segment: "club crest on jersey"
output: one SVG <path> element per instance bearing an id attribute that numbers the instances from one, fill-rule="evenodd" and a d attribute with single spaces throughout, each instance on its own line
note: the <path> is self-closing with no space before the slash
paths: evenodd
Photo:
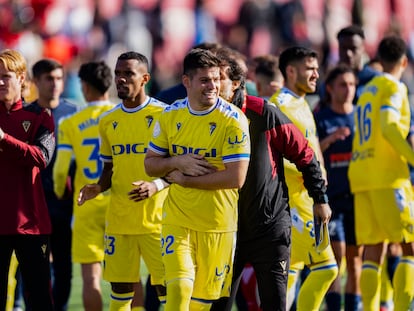
<path id="1" fill-rule="evenodd" d="M 28 131 L 31 125 L 31 121 L 23 121 L 22 123 L 23 129 L 24 127 L 25 132 L 29 132 Z"/>
<path id="2" fill-rule="evenodd" d="M 181 128 L 182 124 L 180 122 L 176 124 L 177 130 L 178 132 Z"/>
<path id="3" fill-rule="evenodd" d="M 147 122 L 147 127 L 149 128 L 151 126 L 154 119 L 153 116 L 150 115 L 145 117 Z"/>
<path id="4" fill-rule="evenodd" d="M 214 122 L 211 122 L 209 123 L 210 129 L 209 128 L 210 136 L 212 135 L 215 130 L 217 126 L 218 125 Z"/>
<path id="5" fill-rule="evenodd" d="M 44 256 L 46 254 L 47 246 L 48 245 L 44 244 L 42 246 L 41 244 L 41 249 L 43 253 Z"/>
<path id="6" fill-rule="evenodd" d="M 112 124 L 114 131 L 118 125 L 118 122 L 117 121 L 113 121 Z"/>

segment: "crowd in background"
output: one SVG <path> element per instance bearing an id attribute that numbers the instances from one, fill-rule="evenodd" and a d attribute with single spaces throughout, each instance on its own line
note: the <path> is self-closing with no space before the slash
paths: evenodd
<path id="1" fill-rule="evenodd" d="M 180 80 L 182 59 L 191 46 L 204 42 L 221 42 L 245 54 L 248 58 L 269 53 L 277 54 L 286 47 L 292 45 L 304 45 L 319 52 L 322 76 L 330 65 L 336 63 L 338 58 L 338 48 L 335 36 L 340 29 L 352 23 L 364 27 L 367 58 L 373 58 L 379 41 L 385 34 L 398 33 L 408 42 L 411 55 L 414 50 L 414 20 L 409 16 L 414 8 L 414 2 L 405 0 L 228 0 L 116 0 L 112 1 L 96 0 L 0 0 L 0 48 L 10 48 L 20 50 L 31 65 L 43 56 L 53 58 L 64 64 L 68 73 L 65 96 L 82 102 L 76 72 L 82 62 L 93 60 L 104 60 L 114 67 L 113 60 L 122 50 L 134 50 L 149 56 L 152 69 L 152 81 L 150 94 L 156 94 L 159 90 L 172 86 Z M 406 78 L 410 90 L 414 89 L 414 82 Z M 406 70 L 406 76 L 411 77 L 412 70 Z"/>
<path id="2" fill-rule="evenodd" d="M 193 46 L 207 42 L 219 42 L 240 52 L 249 61 L 259 55 L 278 54 L 289 46 L 298 45 L 308 47 L 318 52 L 320 81 L 324 81 L 327 70 L 338 62 L 338 45 L 337 34 L 340 29 L 351 24 L 361 25 L 365 33 L 365 61 L 375 59 L 375 54 L 379 41 L 387 34 L 399 34 L 408 44 L 408 53 L 410 64 L 402 78 L 414 95 L 414 21 L 408 14 L 414 10 L 414 2 L 407 0 L 257 0 L 228 0 L 224 1 L 212 0 L 132 0 L 128 1 L 80 0 L 36 0 L 0 1 L 0 12 L 3 17 L 0 21 L 0 50 L 8 48 L 20 51 L 27 58 L 29 68 L 41 58 L 52 58 L 64 65 L 66 73 L 64 97 L 80 104 L 84 103 L 78 72 L 80 65 L 93 60 L 104 60 L 114 69 L 116 56 L 126 51 L 136 51 L 149 56 L 152 77 L 147 94 L 155 95 L 181 81 L 183 58 Z M 112 90 L 113 102 L 119 101 L 116 91 Z"/>

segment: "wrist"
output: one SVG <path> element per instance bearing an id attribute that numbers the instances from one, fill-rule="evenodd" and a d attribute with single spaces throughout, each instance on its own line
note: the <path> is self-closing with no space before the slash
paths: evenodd
<path id="1" fill-rule="evenodd" d="M 320 195 L 319 195 L 313 198 L 315 204 L 327 204 L 329 201 L 327 194 L 322 194 Z"/>
<path id="2" fill-rule="evenodd" d="M 103 192 L 107 190 L 105 189 L 104 188 L 101 184 L 97 183 L 96 185 L 98 186 L 98 194 Z"/>
<path id="3" fill-rule="evenodd" d="M 158 178 L 158 179 L 153 180 L 153 184 L 154 183 L 156 187 L 158 192 L 164 189 L 164 187 L 165 187 L 163 182 L 162 179 Z"/>

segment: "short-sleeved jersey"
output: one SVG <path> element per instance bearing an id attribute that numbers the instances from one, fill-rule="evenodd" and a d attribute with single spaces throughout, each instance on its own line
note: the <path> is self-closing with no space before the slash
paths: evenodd
<path id="1" fill-rule="evenodd" d="M 248 161 L 250 156 L 250 144 L 248 122 L 242 111 L 235 106 L 219 98 L 216 104 L 206 111 L 195 111 L 190 108 L 187 98 L 177 101 L 167 108 L 161 116 L 154 130 L 154 134 L 149 147 L 153 151 L 164 156 L 175 156 L 190 153 L 204 155 L 207 161 L 213 165 L 219 170 L 223 170 L 225 163 L 240 161 Z M 205 190 L 183 187 L 177 184 L 172 184 L 169 188 L 169 194 L 165 202 L 163 214 L 163 223 L 186 227 L 196 231 L 209 232 L 229 232 L 237 230 L 237 211 L 238 189 Z"/>
<path id="2" fill-rule="evenodd" d="M 327 193 L 329 198 L 342 197 L 350 194 L 350 190 L 348 176 L 348 171 L 349 165 L 352 155 L 352 141 L 354 134 L 354 118 L 353 111 L 347 114 L 334 112 L 330 107 L 324 107 L 315 114 L 315 120 L 316 122 L 318 135 L 321 141 L 341 127 L 345 127 L 349 128 L 351 134 L 344 139 L 336 141 L 329 146 L 323 153 L 325 167 L 327 171 L 328 187 Z"/>
<path id="3" fill-rule="evenodd" d="M 309 194 L 316 199 L 324 195 L 326 189 L 321 170 L 312 150 L 309 146 L 307 141 L 297 127 L 274 105 L 261 98 L 246 95 L 246 105 L 244 110 L 249 122 L 251 145 L 251 155 L 246 180 L 240 191 L 239 206 L 239 223 L 237 239 L 245 245 L 251 245 L 259 240 L 268 242 L 275 240 L 292 225 L 290 209 L 288 203 L 288 192 L 285 181 L 283 159 L 288 159 L 298 167 L 303 174 L 304 182 Z"/>
<path id="4" fill-rule="evenodd" d="M 388 74 L 384 74 L 374 78 L 371 82 L 366 85 L 359 99 L 356 107 L 354 116 L 355 124 L 355 135 L 353 141 L 353 153 L 349 171 L 349 177 L 352 192 L 372 190 L 383 188 L 400 188 L 409 177 L 409 172 L 407 162 L 385 138 L 382 133 L 381 112 L 387 110 L 396 115 L 398 119 L 396 126 L 402 137 L 407 137 L 410 127 L 410 110 L 406 86 Z"/>
<path id="5" fill-rule="evenodd" d="M 76 170 L 74 184 L 74 193 L 75 199 L 78 195 L 80 190 L 84 185 L 97 182 L 102 172 L 103 166 L 99 153 L 99 129 L 98 131 L 99 118 L 102 113 L 111 109 L 115 106 L 108 101 L 98 101 L 89 103 L 87 107 L 81 111 L 70 116 L 62 119 L 58 127 L 58 157 L 60 160 L 60 153 L 67 152 L 75 157 L 76 163 Z M 54 167 L 55 188 L 64 189 L 70 162 L 66 161 L 60 163 L 59 167 Z M 102 200 L 104 195 L 100 194 L 95 200 Z M 57 174 L 56 171 L 63 171 Z"/>
<path id="6" fill-rule="evenodd" d="M 135 202 L 129 199 L 128 193 L 132 188 L 132 182 L 139 180 L 150 181 L 154 179 L 146 174 L 144 166 L 144 161 L 149 141 L 152 135 L 154 125 L 159 116 L 167 105 L 151 97 L 147 97 L 146 102 L 135 108 L 126 108 L 122 103 L 102 115 L 99 122 L 99 131 L 101 139 L 100 153 L 102 160 L 112 162 L 113 166 L 113 173 L 111 181 L 111 197 L 106 219 L 106 232 L 110 234 L 145 234 L 161 231 L 161 215 L 163 202 L 168 192 L 167 188 L 145 200 Z"/>
<path id="7" fill-rule="evenodd" d="M 307 102 L 304 98 L 298 96 L 288 89 L 284 87 L 282 88 L 271 97 L 269 101 L 277 105 L 280 109 L 299 129 L 308 141 L 310 147 L 314 150 L 316 158 L 318 159 L 319 140 L 317 134 L 316 126 L 313 115 Z M 289 161 L 284 159 L 285 176 L 289 191 L 289 193 L 303 190 L 304 188 L 302 173 L 298 171 L 295 165 Z"/>

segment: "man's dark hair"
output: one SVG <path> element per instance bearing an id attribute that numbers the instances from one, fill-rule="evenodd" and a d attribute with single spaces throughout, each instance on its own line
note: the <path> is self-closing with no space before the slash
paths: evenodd
<path id="1" fill-rule="evenodd" d="M 243 56 L 239 52 L 228 47 L 222 46 L 224 47 L 219 48 L 215 51 L 213 51 L 220 61 L 220 67 L 230 66 L 227 72 L 230 80 L 235 81 L 241 81 L 245 79 L 246 73 L 240 65 L 239 61 L 244 61 Z"/>
<path id="2" fill-rule="evenodd" d="M 328 85 L 329 85 L 339 76 L 346 73 L 351 73 L 355 75 L 355 71 L 349 66 L 345 64 L 338 64 L 338 65 L 332 68 L 328 73 L 325 80 L 325 84 Z"/>
<path id="3" fill-rule="evenodd" d="M 285 80 L 287 78 L 286 71 L 287 66 L 297 62 L 301 62 L 303 60 L 308 57 L 315 58 L 319 57 L 318 56 L 317 52 L 311 49 L 305 47 L 297 46 L 293 46 L 295 47 L 290 47 L 286 49 L 280 54 L 279 59 L 279 68 Z"/>
<path id="4" fill-rule="evenodd" d="M 265 54 L 267 55 L 263 55 L 255 57 L 255 61 L 257 65 L 256 64 L 255 73 L 257 75 L 262 75 L 266 77 L 266 78 L 270 80 L 274 80 L 279 71 L 278 64 L 279 64 L 279 60 L 277 56 L 270 54 Z"/>
<path id="5" fill-rule="evenodd" d="M 183 74 L 186 75 L 191 76 L 197 69 L 204 68 L 220 67 L 220 61 L 218 57 L 212 52 L 208 50 L 195 48 L 197 49 L 191 49 L 184 59 L 183 64 Z"/>
<path id="6" fill-rule="evenodd" d="M 329 70 L 325 80 L 325 86 L 324 84 L 325 90 L 324 95 L 321 100 L 321 106 L 328 106 L 331 100 L 331 97 L 329 93 L 326 89 L 326 86 L 332 84 L 338 76 L 339 76 L 346 73 L 352 73 L 355 77 L 356 80 L 357 78 L 355 72 L 349 65 L 341 63 Z"/>
<path id="7" fill-rule="evenodd" d="M 363 39 L 365 39 L 364 31 L 363 30 L 360 26 L 354 24 L 352 25 L 351 25 L 341 29 L 337 34 L 337 39 L 339 40 L 340 38 L 352 36 L 357 35 L 361 37 Z"/>
<path id="8" fill-rule="evenodd" d="M 228 66 L 227 71 L 228 78 L 232 81 L 240 81 L 240 86 L 234 91 L 232 103 L 238 107 L 241 108 L 243 104 L 245 95 L 244 87 L 245 89 L 246 72 L 242 67 L 240 62 L 245 62 L 243 55 L 237 51 L 232 49 L 228 47 L 221 47 L 216 51 L 216 55 L 220 61 L 220 67 L 224 67 Z"/>
<path id="9" fill-rule="evenodd" d="M 193 49 L 198 48 L 202 49 L 215 51 L 216 50 L 222 47 L 222 45 L 220 43 L 216 42 L 204 42 L 197 44 L 192 47 Z"/>
<path id="10" fill-rule="evenodd" d="M 38 61 L 32 66 L 32 76 L 35 78 L 40 78 L 41 75 L 45 73 L 49 73 L 54 70 L 57 69 L 62 69 L 63 71 L 63 65 L 55 60 L 51 59 L 42 59 Z"/>
<path id="11" fill-rule="evenodd" d="M 134 59 L 143 64 L 146 66 L 147 70 L 149 70 L 149 62 L 146 56 L 137 52 L 131 51 L 123 53 L 118 57 L 117 61 L 118 60 L 129 60 Z"/>
<path id="12" fill-rule="evenodd" d="M 81 80 L 89 84 L 97 90 L 103 95 L 108 90 L 111 85 L 112 81 L 112 75 L 110 67 L 103 61 L 97 62 L 90 62 L 82 64 L 79 70 L 78 75 Z"/>
<path id="13" fill-rule="evenodd" d="M 407 46 L 405 42 L 402 38 L 398 36 L 393 35 L 389 36 L 383 38 L 379 44 L 378 50 L 377 54 L 379 59 L 382 63 L 390 64 L 394 64 L 398 62 L 407 52 Z"/>

